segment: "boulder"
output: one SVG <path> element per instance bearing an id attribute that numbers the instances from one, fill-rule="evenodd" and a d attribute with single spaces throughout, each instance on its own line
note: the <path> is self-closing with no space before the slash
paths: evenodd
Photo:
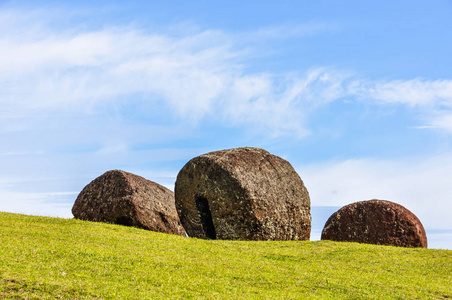
<path id="1" fill-rule="evenodd" d="M 83 220 L 105 222 L 136 227 L 164 233 L 168 233 L 185 236 L 185 232 L 180 222 L 175 208 L 174 197 L 174 193 L 168 189 L 156 183 L 139 176 L 119 170 L 108 171 L 91 182 L 80 192 L 73 206 L 72 211 L 75 218 Z"/>
<path id="2" fill-rule="evenodd" d="M 322 231 L 321 240 L 327 240 L 355 242 L 382 245 L 388 245 L 406 247 L 420 247 L 427 248 L 427 239 L 425 231 L 419 219 L 411 212 L 401 205 L 389 201 L 373 199 L 374 200 L 363 201 L 350 204 L 343 207 L 329 217 Z"/>
<path id="3" fill-rule="evenodd" d="M 212 152 L 193 158 L 182 168 L 177 177 L 175 188 L 176 209 L 181 221 L 189 236 L 206 239 L 251 240 L 309 240 L 311 227 L 310 200 L 308 192 L 299 176 L 289 162 L 262 149 L 256 148 L 237 148 Z"/>

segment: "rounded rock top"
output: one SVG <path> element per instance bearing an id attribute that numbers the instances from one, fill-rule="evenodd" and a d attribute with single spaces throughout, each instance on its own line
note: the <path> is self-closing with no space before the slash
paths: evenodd
<path id="1" fill-rule="evenodd" d="M 406 247 L 420 247 L 427 248 L 427 237 L 423 226 L 419 219 L 410 211 L 401 205 L 390 201 L 374 199 L 365 201 L 356 202 L 343 207 L 331 215 L 324 226 L 321 237 L 322 240 L 344 241 L 383 245 L 388 245 Z"/>

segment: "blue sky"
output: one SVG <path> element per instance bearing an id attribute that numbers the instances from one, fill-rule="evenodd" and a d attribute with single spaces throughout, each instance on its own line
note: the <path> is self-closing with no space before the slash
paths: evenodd
<path id="1" fill-rule="evenodd" d="M 452 1 L 279 1 L 128 1 L 1 1 L 0 6 L 0 185 L 0 210 L 51 216 L 72 217 L 70 210 L 79 191 L 94 178 L 111 169 L 120 169 L 137 174 L 173 189 L 177 172 L 192 157 L 215 150 L 244 146 L 261 147 L 288 160 L 300 174 L 308 189 L 314 206 L 342 206 L 353 202 L 375 198 L 398 202 L 414 212 L 428 229 L 452 229 L 450 194 L 452 190 L 452 48 Z"/>

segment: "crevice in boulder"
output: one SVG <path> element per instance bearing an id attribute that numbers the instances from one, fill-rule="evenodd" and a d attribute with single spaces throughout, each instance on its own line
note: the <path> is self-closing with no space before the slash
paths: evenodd
<path id="1" fill-rule="evenodd" d="M 212 217 L 208 201 L 205 197 L 198 195 L 197 195 L 195 199 L 196 205 L 201 222 L 203 230 L 207 239 L 216 239 L 216 231 L 214 226 Z"/>
<path id="2" fill-rule="evenodd" d="M 117 218 L 116 219 L 115 224 L 120 225 L 129 226 L 133 226 L 133 222 L 132 218 L 131 218 L 127 216 L 121 216 Z"/>

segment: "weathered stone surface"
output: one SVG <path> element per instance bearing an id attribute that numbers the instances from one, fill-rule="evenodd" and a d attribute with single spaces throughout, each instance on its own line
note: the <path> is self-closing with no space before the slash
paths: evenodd
<path id="1" fill-rule="evenodd" d="M 372 199 L 374 200 L 363 201 L 350 204 L 343 207 L 333 214 L 327 221 L 323 229 L 321 239 L 324 240 L 345 241 L 382 245 L 389 245 L 405 247 L 427 247 L 427 239 L 425 231 L 420 221 L 414 214 L 404 207 L 398 204 L 389 201 Z"/>
<path id="2" fill-rule="evenodd" d="M 193 158 L 182 168 L 177 177 L 175 188 L 176 208 L 182 223 L 189 236 L 207 239 L 273 240 L 309 240 L 311 227 L 310 202 L 309 194 L 302 181 L 289 162 L 262 149 L 256 148 L 237 148 L 212 152 Z"/>
<path id="3" fill-rule="evenodd" d="M 156 183 L 139 176 L 119 170 L 112 170 L 105 173 L 91 182 L 84 188 L 78 196 L 73 206 L 72 211 L 75 218 L 84 220 L 105 222 L 137 227 L 159 232 L 168 233 L 185 236 L 185 232 L 180 222 L 175 208 L 174 193 L 168 189 Z"/>

